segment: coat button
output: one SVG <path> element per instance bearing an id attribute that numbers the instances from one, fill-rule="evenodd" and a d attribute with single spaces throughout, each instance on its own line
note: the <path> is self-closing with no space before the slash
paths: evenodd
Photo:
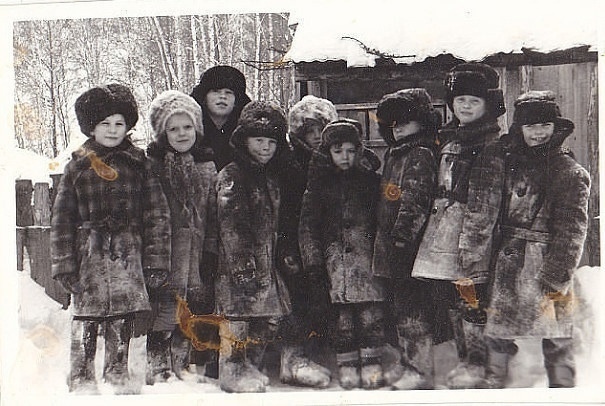
<path id="1" fill-rule="evenodd" d="M 345 249 L 345 253 L 351 253 L 353 250 L 351 246 L 346 246 Z"/>
<path id="2" fill-rule="evenodd" d="M 438 210 L 438 208 L 436 207 L 434 207 L 431 212 L 433 213 L 431 214 L 437 214 Z"/>

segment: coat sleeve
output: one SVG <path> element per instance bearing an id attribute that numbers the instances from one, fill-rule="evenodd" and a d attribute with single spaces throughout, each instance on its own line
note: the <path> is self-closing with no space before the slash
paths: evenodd
<path id="1" fill-rule="evenodd" d="M 323 266 L 324 262 L 324 251 L 322 247 L 322 220 L 321 187 L 314 182 L 309 182 L 306 190 L 303 196 L 299 229 L 299 245 L 303 267 L 305 269 L 316 266 Z"/>
<path id="2" fill-rule="evenodd" d="M 151 167 L 151 163 L 148 159 L 145 163 L 145 176 L 143 182 L 143 195 L 142 199 L 143 219 L 142 236 L 143 234 L 143 250 L 142 261 L 143 269 L 157 269 L 170 270 L 171 239 L 170 210 L 159 179 L 155 174 Z"/>
<path id="3" fill-rule="evenodd" d="M 218 230 L 217 207 L 216 185 L 217 181 L 217 174 L 213 162 L 209 163 L 213 166 L 209 170 L 209 180 L 208 185 L 209 189 L 207 205 L 207 213 L 206 226 L 203 251 L 218 254 Z"/>
<path id="4" fill-rule="evenodd" d="M 217 184 L 217 216 L 219 227 L 218 235 L 221 242 L 223 252 L 221 258 L 225 262 L 219 266 L 223 273 L 226 269 L 231 275 L 237 272 L 256 267 L 256 262 L 254 252 L 255 244 L 254 231 L 251 227 L 251 212 L 249 203 L 240 174 L 235 171 L 233 167 L 227 166 L 219 174 Z"/>
<path id="5" fill-rule="evenodd" d="M 430 212 L 432 201 L 432 194 L 436 184 L 436 164 L 434 154 L 428 148 L 418 148 L 410 152 L 401 182 L 401 190 L 400 205 L 396 220 L 391 231 L 391 236 L 396 243 L 410 247 L 418 244 L 421 237 L 421 232 Z M 383 185 L 383 198 L 388 198 L 386 189 L 390 185 Z"/>
<path id="6" fill-rule="evenodd" d="M 66 168 L 58 186 L 56 198 L 52 210 L 51 235 L 52 278 L 56 278 L 60 274 L 78 273 L 77 254 L 76 234 L 79 221 L 78 203 L 73 181 L 73 160 Z"/>
<path id="7" fill-rule="evenodd" d="M 588 223 L 588 204 L 590 192 L 590 177 L 587 171 L 574 162 L 572 167 L 554 174 L 550 191 L 554 207 L 551 215 L 550 236 L 551 240 L 548 251 L 544 259 L 544 265 L 541 275 L 541 281 L 555 291 L 563 291 L 567 288 L 573 272 L 580 261 L 587 233 Z"/>
<path id="8" fill-rule="evenodd" d="M 468 194 L 467 210 L 463 221 L 462 230 L 459 240 L 459 263 L 467 277 L 480 281 L 488 278 L 489 269 L 476 269 L 476 263 L 489 264 L 489 260 L 485 261 L 480 260 L 492 255 L 492 250 L 495 228 L 499 219 L 503 196 L 505 173 L 505 158 L 503 144 L 496 142 L 487 146 L 477 158 L 470 172 Z"/>

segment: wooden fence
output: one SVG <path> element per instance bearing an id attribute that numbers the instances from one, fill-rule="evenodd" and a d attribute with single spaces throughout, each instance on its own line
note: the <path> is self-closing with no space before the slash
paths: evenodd
<path id="1" fill-rule="evenodd" d="M 50 232 L 51 216 L 51 208 L 54 200 L 56 188 L 50 189 L 48 183 L 36 183 L 32 185 L 32 180 L 16 180 L 15 188 L 16 194 L 16 225 L 17 271 L 23 271 L 26 250 L 32 279 L 45 289 L 47 295 L 62 305 L 65 310 L 69 306 L 70 296 L 59 283 L 52 279 L 51 272 Z M 51 175 L 54 185 L 58 184 L 61 175 Z"/>

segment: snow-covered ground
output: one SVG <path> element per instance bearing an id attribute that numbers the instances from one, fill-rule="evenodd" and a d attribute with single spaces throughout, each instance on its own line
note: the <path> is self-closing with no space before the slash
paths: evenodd
<path id="1" fill-rule="evenodd" d="M 136 338 L 131 341 L 130 372 L 134 386 L 140 387 L 142 396 L 112 396 L 111 400 L 130 404 L 134 401 L 171 399 L 219 401 L 223 403 L 247 401 L 279 404 L 285 400 L 294 404 L 328 404 L 389 403 L 442 400 L 453 402 L 463 394 L 463 401 L 494 399 L 501 400 L 509 396 L 527 396 L 532 397 L 543 393 L 545 397 L 539 397 L 540 402 L 556 394 L 552 399 L 578 401 L 573 393 L 585 393 L 598 387 L 602 380 L 603 352 L 599 333 L 603 328 L 603 312 L 594 306 L 602 300 L 596 287 L 602 286 L 603 276 L 599 269 L 584 267 L 577 271 L 577 286 L 584 294 L 586 301 L 579 304 L 576 329 L 577 347 L 576 359 L 578 388 L 570 391 L 513 389 L 501 391 L 433 391 L 395 392 L 383 390 L 373 392 L 358 390 L 343 393 L 335 382 L 327 390 L 315 390 L 289 387 L 276 382 L 269 389 L 266 394 L 223 395 L 215 380 L 207 378 L 204 383 L 183 382 L 176 380 L 152 386 L 144 386 L 145 356 L 145 337 Z M 2 399 L 37 399 L 46 401 L 50 404 L 81 403 L 84 397 L 69 395 L 66 381 L 68 370 L 70 323 L 70 311 L 62 310 L 60 305 L 50 299 L 41 287 L 31 280 L 27 269 L 18 273 L 19 329 L 17 351 L 11 370 L 8 387 L 2 389 Z M 520 350 L 512 361 L 509 386 L 513 388 L 545 388 L 547 384 L 542 362 L 540 342 L 536 340 L 526 340 L 518 342 Z M 445 375 L 455 364 L 455 349 L 452 342 L 438 346 L 436 352 L 437 384 L 443 384 Z M 98 347 L 97 378 L 102 375 L 103 341 L 100 337 Z M 100 383 L 99 388 L 102 395 L 112 395 L 111 387 Z M 85 401 L 94 403 L 108 398 L 104 396 L 88 396 Z"/>

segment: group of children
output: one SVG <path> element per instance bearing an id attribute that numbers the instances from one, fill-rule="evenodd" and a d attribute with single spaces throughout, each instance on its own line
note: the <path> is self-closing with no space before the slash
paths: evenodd
<path id="1" fill-rule="evenodd" d="M 515 338 L 541 337 L 550 387 L 572 387 L 575 383 L 570 321 L 572 300 L 571 275 L 579 261 L 586 234 L 590 177 L 561 144 L 573 130 L 573 122 L 562 118 L 552 91 L 531 91 L 518 97 L 509 133 L 501 137 L 497 118 L 506 111 L 497 71 L 482 63 L 456 65 L 446 77 L 446 103 L 455 116 L 444 127 L 425 89 L 403 89 L 382 97 L 375 112 L 380 134 L 387 144 L 381 175 L 379 158 L 362 144 L 363 128 L 357 121 L 340 117 L 330 101 L 307 95 L 286 113 L 275 103 L 251 101 L 245 94 L 245 77 L 234 68 L 221 66 L 206 71 L 191 96 L 171 89 L 159 95 L 151 104 L 149 118 L 155 137 L 145 153 L 132 145 L 127 136 L 139 117 L 131 90 L 117 84 L 95 87 L 81 95 L 74 106 L 81 129 L 90 139 L 74 154 L 63 175 L 53 209 L 52 228 L 53 275 L 73 296 L 70 390 L 96 389 L 94 363 L 98 330 L 102 324 L 106 343 L 104 379 L 122 391 L 128 384 L 128 345 L 137 321 L 151 314 L 147 335 L 147 384 L 196 375 L 189 363 L 206 364 L 206 375 L 218 377 L 220 387 L 227 392 L 264 392 L 270 381 L 262 369 L 266 346 L 277 341 L 281 353 L 280 378 L 283 383 L 324 388 L 332 382 L 332 369 L 313 360 L 313 337 L 327 337 L 336 357 L 338 384 L 344 389 L 434 389 L 433 346 L 455 338 L 460 363 L 446 376 L 449 388 L 504 388 L 509 360 L 516 352 Z M 224 317 L 227 328 L 220 328 L 221 354 L 194 352 L 176 317 L 179 297 L 197 314 L 213 313 Z M 397 362 L 386 365 L 384 353 L 388 343 L 398 351 Z"/>

